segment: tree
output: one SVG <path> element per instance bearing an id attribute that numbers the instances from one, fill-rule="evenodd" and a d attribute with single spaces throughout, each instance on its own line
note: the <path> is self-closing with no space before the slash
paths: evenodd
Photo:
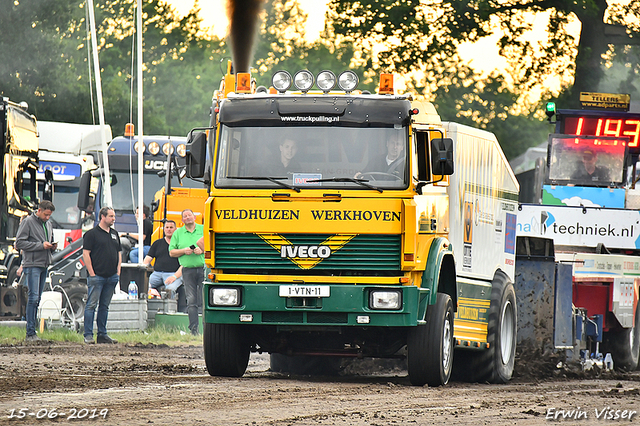
<path id="1" fill-rule="evenodd" d="M 345 70 L 351 69 L 357 74 L 361 82 L 358 88 L 372 90 L 371 84 L 366 81 L 364 67 L 358 66 L 364 63 L 358 60 L 356 55 L 358 51 L 353 43 L 338 40 L 328 27 L 319 39 L 313 42 L 305 41 L 305 27 L 308 16 L 300 8 L 298 1 L 273 0 L 266 5 L 265 19 L 261 27 L 255 50 L 256 54 L 257 82 L 267 87 L 271 85 L 270 77 L 276 70 L 286 70 L 292 73 L 305 69 L 310 70 L 314 75 L 323 70 L 330 70 L 337 74 Z"/>
<path id="2" fill-rule="evenodd" d="M 499 44 L 501 54 L 508 59 L 514 68 L 514 84 L 524 90 L 530 89 L 546 75 L 574 76 L 573 95 L 574 105 L 580 91 L 594 91 L 603 76 L 603 57 L 612 46 L 638 44 L 640 33 L 640 2 L 634 1 L 609 6 L 606 0 L 447 0 L 428 2 L 417 0 L 384 1 L 380 0 L 331 0 L 330 8 L 336 33 L 356 39 L 372 40 L 385 46 L 380 55 L 380 65 L 406 72 L 424 66 L 432 70 L 438 70 L 441 64 L 457 60 L 457 49 L 461 42 L 473 42 L 499 31 L 503 32 Z M 540 16 L 543 12 L 548 13 L 547 40 L 538 48 L 525 38 L 528 31 L 532 29 L 533 16 Z M 582 25 L 580 36 L 576 41 L 567 28 L 571 17 L 577 18 Z"/>

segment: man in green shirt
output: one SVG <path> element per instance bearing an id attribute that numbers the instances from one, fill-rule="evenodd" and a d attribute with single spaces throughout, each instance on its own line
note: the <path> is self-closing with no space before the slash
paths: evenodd
<path id="1" fill-rule="evenodd" d="M 199 320 L 198 315 L 202 308 L 203 304 L 203 289 L 202 284 L 204 280 L 204 258 L 203 225 L 195 223 L 195 215 L 191 209 L 186 209 L 182 211 L 182 219 L 184 226 L 178 229 L 173 233 L 169 247 L 170 256 L 178 258 L 179 263 L 182 267 L 182 276 L 187 302 L 187 311 L 189 319 L 189 329 L 193 335 L 199 335 Z"/>

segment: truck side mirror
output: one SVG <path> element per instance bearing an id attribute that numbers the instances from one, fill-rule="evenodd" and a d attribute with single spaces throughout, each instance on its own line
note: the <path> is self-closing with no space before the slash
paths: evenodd
<path id="1" fill-rule="evenodd" d="M 81 177 L 80 183 L 78 191 L 78 197 L 77 206 L 80 210 L 85 211 L 87 210 L 91 200 L 90 193 L 91 179 L 92 175 L 90 171 L 86 171 Z"/>
<path id="2" fill-rule="evenodd" d="M 53 179 L 54 179 L 52 170 L 45 170 L 44 172 L 45 182 L 43 188 L 43 194 L 42 196 L 43 200 L 53 201 L 54 184 Z"/>
<path id="3" fill-rule="evenodd" d="M 453 140 L 449 138 L 439 138 L 431 140 L 431 158 L 432 174 L 441 176 L 448 175 L 452 175 L 454 172 L 453 149 Z"/>
<path id="4" fill-rule="evenodd" d="M 206 160 L 206 133 L 202 132 L 191 132 L 188 137 L 186 146 L 187 156 L 187 176 L 191 178 L 201 178 L 204 176 Z"/>

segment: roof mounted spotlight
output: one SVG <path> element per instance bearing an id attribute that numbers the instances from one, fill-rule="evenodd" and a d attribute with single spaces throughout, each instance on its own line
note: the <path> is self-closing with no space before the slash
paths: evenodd
<path id="1" fill-rule="evenodd" d="M 316 84 L 325 94 L 330 92 L 334 88 L 336 84 L 336 76 L 333 72 L 328 70 L 324 70 L 319 73 L 316 78 Z"/>
<path id="2" fill-rule="evenodd" d="M 165 155 L 169 156 L 167 155 L 173 154 L 174 150 L 174 148 L 171 142 L 167 142 L 162 145 L 162 151 Z"/>
<path id="3" fill-rule="evenodd" d="M 341 73 L 338 78 L 338 83 L 339 87 L 347 93 L 349 93 L 355 89 L 359 83 L 359 79 L 355 72 L 348 70 Z"/>
<path id="4" fill-rule="evenodd" d="M 280 93 L 284 93 L 291 87 L 292 81 L 292 77 L 290 73 L 286 71 L 282 70 L 273 74 L 272 79 L 272 86 Z"/>
<path id="5" fill-rule="evenodd" d="M 314 76 L 310 71 L 306 70 L 302 70 L 297 72 L 294 76 L 294 83 L 295 87 L 304 93 L 308 92 L 314 84 Z"/>
<path id="6" fill-rule="evenodd" d="M 160 146 L 157 142 L 153 141 L 148 146 L 148 151 L 153 155 L 157 155 L 160 150 Z"/>
<path id="7" fill-rule="evenodd" d="M 140 141 L 136 141 L 134 144 L 134 151 L 139 154 L 141 149 L 144 154 L 144 152 L 146 148 L 144 144 Z M 115 149 L 116 148 L 112 149 L 115 150 Z"/>

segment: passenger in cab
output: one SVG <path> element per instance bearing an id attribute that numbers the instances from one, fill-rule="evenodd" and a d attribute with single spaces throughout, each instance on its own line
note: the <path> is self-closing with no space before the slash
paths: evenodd
<path id="1" fill-rule="evenodd" d="M 396 176 L 400 180 L 404 174 L 405 164 L 405 156 L 403 155 L 404 147 L 404 142 L 398 133 L 396 134 L 386 141 L 387 153 L 376 158 L 371 159 L 365 168 L 354 176 L 356 179 L 369 177 L 366 175 L 373 173 L 378 173 Z M 370 177 L 373 177 L 375 181 L 375 175 Z"/>

